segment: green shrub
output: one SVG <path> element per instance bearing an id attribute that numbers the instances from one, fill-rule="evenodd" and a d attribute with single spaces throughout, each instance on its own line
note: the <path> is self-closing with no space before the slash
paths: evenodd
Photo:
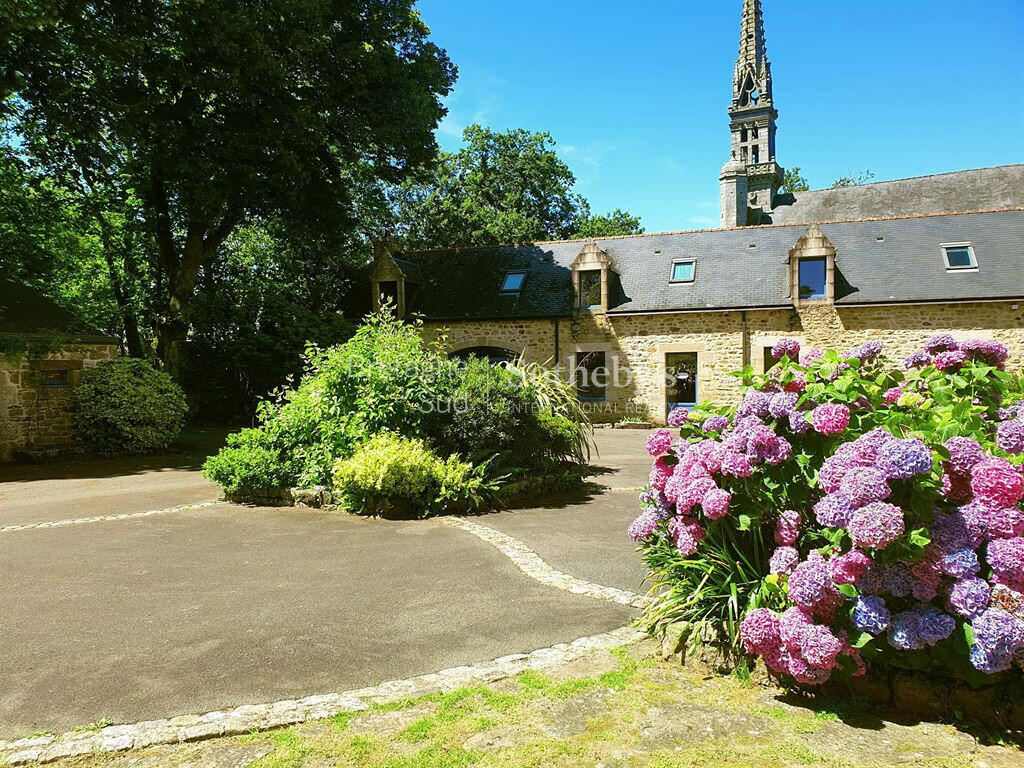
<path id="1" fill-rule="evenodd" d="M 402 516 L 413 514 L 421 516 L 447 511 L 466 511 L 478 508 L 495 489 L 494 484 L 484 479 L 482 466 L 475 467 L 453 455 L 445 459 L 440 458 L 421 441 L 386 432 L 377 435 L 365 443 L 349 458 L 338 462 L 334 477 L 335 488 L 346 506 L 353 511 L 379 512 Z"/>
<path id="2" fill-rule="evenodd" d="M 228 493 L 250 492 L 255 493 L 288 486 L 296 474 L 296 469 L 271 442 L 266 431 L 259 429 L 246 429 L 228 436 L 225 447 L 207 460 L 204 466 L 204 474 L 223 488 Z"/>
<path id="3" fill-rule="evenodd" d="M 75 427 L 80 436 L 99 451 L 111 453 L 147 453 L 167 449 L 180 433 L 187 410 L 186 399 L 180 387 L 166 374 L 156 370 L 146 361 L 134 358 L 120 358 L 88 368 L 83 372 L 81 384 L 76 390 Z"/>

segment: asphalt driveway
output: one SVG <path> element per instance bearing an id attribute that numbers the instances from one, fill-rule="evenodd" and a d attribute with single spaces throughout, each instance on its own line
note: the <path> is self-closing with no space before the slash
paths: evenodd
<path id="1" fill-rule="evenodd" d="M 390 522 L 306 509 L 245 507 L 226 504 L 107 522 L 1 532 L 0 546 L 0 739 L 41 730 L 60 731 L 103 719 L 126 722 L 352 688 L 542 647 L 627 624 L 635 609 L 546 587 L 524 575 L 500 552 L 470 534 L 438 521 Z M 551 506 L 480 516 L 477 521 L 520 539 L 554 567 L 581 579 L 637 591 L 643 571 L 624 530 L 636 510 L 633 491 L 645 475 L 642 432 L 598 431 L 598 473 L 588 494 L 552 501 Z M 145 461 L 3 467 L 0 471 L 0 527 L 164 508 L 216 498 L 217 492 L 198 475 L 198 462 L 185 456 Z"/>

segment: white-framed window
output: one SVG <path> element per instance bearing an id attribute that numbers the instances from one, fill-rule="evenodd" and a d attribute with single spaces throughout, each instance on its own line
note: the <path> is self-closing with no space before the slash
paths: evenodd
<path id="1" fill-rule="evenodd" d="M 978 270 L 978 262 L 971 242 L 962 242 L 960 243 L 945 243 L 941 245 L 946 271 Z"/>
<path id="2" fill-rule="evenodd" d="M 503 294 L 512 294 L 520 292 L 525 281 L 526 271 L 510 271 L 505 274 L 500 291 Z"/>
<path id="3" fill-rule="evenodd" d="M 693 282 L 695 278 L 695 271 L 696 265 L 694 259 L 677 259 L 672 262 L 670 274 L 670 283 L 678 283 Z"/>

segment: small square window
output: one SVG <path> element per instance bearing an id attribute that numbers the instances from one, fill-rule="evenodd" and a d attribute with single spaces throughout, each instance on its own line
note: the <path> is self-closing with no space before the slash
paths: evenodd
<path id="1" fill-rule="evenodd" d="M 695 274 L 695 260 L 686 260 L 684 261 L 677 261 L 673 262 L 671 271 L 670 282 L 693 282 Z"/>
<path id="2" fill-rule="evenodd" d="M 521 271 L 507 272 L 504 277 L 500 291 L 501 293 L 505 294 L 518 293 L 524 284 L 526 273 Z"/>
<path id="3" fill-rule="evenodd" d="M 942 244 L 944 260 L 947 270 L 964 270 L 977 269 L 977 262 L 973 248 L 969 243 Z"/>
<path id="4" fill-rule="evenodd" d="M 605 401 L 608 381 L 608 371 L 606 365 L 606 353 L 603 351 L 577 352 L 574 376 L 577 394 L 580 400 L 587 401 Z"/>
<path id="5" fill-rule="evenodd" d="M 826 298 L 826 258 L 805 258 L 799 260 L 798 269 L 799 299 L 821 299 Z"/>
<path id="6" fill-rule="evenodd" d="M 579 308 L 584 309 L 600 308 L 602 304 L 601 270 L 583 270 L 578 273 L 579 287 Z"/>

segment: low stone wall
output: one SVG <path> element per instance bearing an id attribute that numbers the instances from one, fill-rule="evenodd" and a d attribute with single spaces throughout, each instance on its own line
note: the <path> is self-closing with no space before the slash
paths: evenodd
<path id="1" fill-rule="evenodd" d="M 15 360 L 0 358 L 0 461 L 9 461 L 19 454 L 30 456 L 52 456 L 72 450 L 77 446 L 73 429 L 74 393 L 84 368 L 116 357 L 116 346 L 104 344 L 69 344 L 44 359 L 31 359 L 25 353 Z"/>

